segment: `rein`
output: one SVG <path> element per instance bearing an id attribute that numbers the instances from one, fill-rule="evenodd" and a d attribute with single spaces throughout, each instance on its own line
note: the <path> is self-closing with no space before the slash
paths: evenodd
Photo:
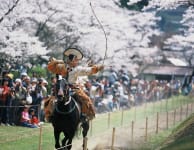
<path id="1" fill-rule="evenodd" d="M 68 111 L 66 112 L 60 111 L 58 107 L 57 108 L 57 104 L 55 108 L 58 113 L 63 115 L 67 115 L 71 113 L 75 110 L 76 105 L 74 99 L 73 101 L 75 105 L 72 107 L 74 108 L 72 108 Z M 69 98 L 71 99 L 73 98 Z M 70 100 L 70 101 L 71 101 L 72 100 Z"/>
<path id="2" fill-rule="evenodd" d="M 70 97 L 69 101 L 68 101 L 68 105 L 72 99 L 75 105 L 72 107 L 74 108 L 72 108 L 68 111 L 66 112 L 60 111 L 58 107 L 57 106 L 56 104 L 55 110 L 58 111 L 56 112 L 63 115 L 67 115 L 73 112 L 75 110 L 76 106 L 79 112 L 80 115 L 81 113 L 81 109 L 77 102 L 71 97 Z M 66 105 L 67 103 L 67 102 L 65 103 Z"/>

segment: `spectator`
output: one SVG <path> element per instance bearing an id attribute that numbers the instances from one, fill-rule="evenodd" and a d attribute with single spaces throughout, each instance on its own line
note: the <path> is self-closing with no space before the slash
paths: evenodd
<path id="1" fill-rule="evenodd" d="M 42 92 L 43 98 L 46 98 L 48 93 L 47 90 L 48 83 L 44 78 L 41 85 L 42 87 Z"/>
<path id="2" fill-rule="evenodd" d="M 30 114 L 30 123 L 38 127 L 40 126 L 40 122 L 38 118 L 35 114 L 35 109 L 31 108 L 29 112 Z"/>
<path id="3" fill-rule="evenodd" d="M 35 103 L 33 104 L 37 105 L 40 105 L 43 98 L 43 93 L 45 89 L 43 86 L 43 79 L 41 78 L 38 79 L 38 84 L 36 86 L 36 90 L 35 88 L 37 98 Z"/>
<path id="4" fill-rule="evenodd" d="M 47 98 L 48 94 L 47 95 L 47 90 L 48 82 L 44 79 L 43 79 L 42 83 L 41 87 L 42 85 L 42 96 L 43 96 L 40 107 L 40 121 L 43 122 L 44 122 L 45 115 L 44 112 L 44 100 L 43 99 Z"/>
<path id="5" fill-rule="evenodd" d="M 30 119 L 31 120 L 29 116 L 29 111 L 28 113 L 29 109 L 27 106 L 24 106 L 23 110 L 21 114 L 21 118 L 20 122 L 21 126 L 33 128 L 37 128 L 37 126 L 33 124 L 30 123 Z"/>
<path id="6" fill-rule="evenodd" d="M 114 83 L 118 80 L 118 77 L 116 73 L 113 69 L 112 67 L 110 70 L 110 75 L 108 77 L 109 83 L 109 87 L 113 87 L 111 86 L 115 84 Z"/>
<path id="7" fill-rule="evenodd" d="M 31 87 L 31 78 L 29 76 L 25 76 L 27 77 L 23 80 L 23 85 L 26 89 Z"/>
<path id="8" fill-rule="evenodd" d="M 9 108 L 8 107 L 10 103 L 9 104 L 10 100 L 10 89 L 8 85 L 9 84 L 9 80 L 8 78 L 4 78 L 3 80 L 3 84 L 4 85 L 0 86 L 0 106 L 3 106 L 1 107 L 0 108 L 0 122 L 3 126 L 3 124 L 9 125 L 9 118 L 7 114 Z"/>
<path id="9" fill-rule="evenodd" d="M 37 96 L 36 91 L 37 81 L 38 83 L 37 78 L 33 77 L 31 80 L 31 85 L 30 94 L 32 97 L 32 104 L 35 104 L 36 102 Z"/>
<path id="10" fill-rule="evenodd" d="M 5 78 L 8 78 L 8 85 L 10 88 L 13 87 L 13 79 L 14 75 L 10 73 L 9 73 L 5 75 Z"/>
<path id="11" fill-rule="evenodd" d="M 22 86 L 26 87 L 26 85 L 25 81 L 27 77 L 28 76 L 26 72 L 22 72 L 21 75 Z"/>
<path id="12" fill-rule="evenodd" d="M 57 78 L 55 77 L 51 77 L 51 94 L 52 96 L 56 96 L 57 94 L 56 92 L 57 88 L 56 90 Z"/>
<path id="13" fill-rule="evenodd" d="M 17 102 L 15 98 L 15 88 L 13 87 L 11 88 L 10 97 L 10 106 L 12 106 L 10 111 L 9 114 L 10 117 L 9 122 L 10 120 L 10 125 L 14 126 L 16 124 L 17 118 L 17 110 L 18 110 L 17 106 L 18 106 Z"/>
<path id="14" fill-rule="evenodd" d="M 21 105 L 25 105 L 25 101 L 27 92 L 27 90 L 22 84 L 22 83 L 21 79 L 17 78 L 15 81 L 15 93 L 16 99 L 19 103 Z"/>
<path id="15" fill-rule="evenodd" d="M 27 92 L 26 88 L 22 86 L 22 82 L 21 79 L 17 78 L 15 81 L 15 106 L 23 106 L 25 105 L 25 101 Z M 15 110 L 16 113 L 17 111 L 16 115 L 17 119 L 16 117 L 16 121 L 15 123 L 16 125 L 20 124 L 20 116 L 23 109 L 20 107 L 16 107 Z"/>

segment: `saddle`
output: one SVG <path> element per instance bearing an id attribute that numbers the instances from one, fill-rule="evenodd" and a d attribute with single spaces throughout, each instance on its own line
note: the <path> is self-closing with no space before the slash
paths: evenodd
<path id="1" fill-rule="evenodd" d="M 95 118 L 95 113 L 94 108 L 92 102 L 90 98 L 82 89 L 77 89 L 79 90 L 76 90 L 74 95 L 73 96 L 76 101 L 80 104 L 81 108 L 82 117 L 85 117 L 89 120 L 93 120 L 91 119 Z"/>

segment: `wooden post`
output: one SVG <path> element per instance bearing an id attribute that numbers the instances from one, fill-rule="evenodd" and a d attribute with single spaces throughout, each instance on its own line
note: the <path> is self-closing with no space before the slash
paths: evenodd
<path id="1" fill-rule="evenodd" d="M 162 112 L 162 100 L 160 100 L 160 112 Z"/>
<path id="2" fill-rule="evenodd" d="M 173 125 L 175 125 L 176 117 L 176 110 L 175 108 L 174 113 Z"/>
<path id="3" fill-rule="evenodd" d="M 144 113 L 145 116 L 144 117 L 148 116 L 147 115 L 147 99 L 145 99 L 145 115 Z"/>
<path id="4" fill-rule="evenodd" d="M 108 113 L 108 128 L 110 128 L 110 113 Z"/>
<path id="5" fill-rule="evenodd" d="M 124 110 L 122 108 L 122 111 L 121 116 L 122 114 L 121 119 L 121 127 L 123 124 L 123 118 Z"/>
<path id="6" fill-rule="evenodd" d="M 181 105 L 180 112 L 180 121 L 182 121 L 182 107 Z"/>
<path id="7" fill-rule="evenodd" d="M 192 114 L 192 108 L 189 108 L 190 113 L 188 114 Z M 189 103 L 190 106 L 188 107 L 192 107 L 191 103 Z"/>
<path id="8" fill-rule="evenodd" d="M 132 121 L 131 134 L 132 145 L 133 145 L 134 135 L 134 121 Z"/>
<path id="9" fill-rule="evenodd" d="M 153 100 L 152 104 L 153 102 L 153 112 L 152 112 L 154 115 L 155 107 L 155 100 Z"/>
<path id="10" fill-rule="evenodd" d="M 156 135 L 158 133 L 159 123 L 159 113 L 157 111 L 157 115 L 156 126 Z"/>
<path id="11" fill-rule="evenodd" d="M 146 112 L 147 104 L 147 100 L 145 98 L 144 107 L 144 118 L 147 114 L 147 110 Z"/>
<path id="12" fill-rule="evenodd" d="M 38 107 L 38 119 L 41 120 L 41 105 L 37 105 L 34 107 Z"/>
<path id="13" fill-rule="evenodd" d="M 148 117 L 146 117 L 146 122 L 145 135 L 145 141 L 147 141 L 147 136 L 148 130 L 147 132 L 148 126 Z"/>
<path id="14" fill-rule="evenodd" d="M 168 123 L 169 125 L 168 120 L 169 120 L 168 117 L 168 110 L 167 113 L 166 111 L 167 115 L 166 118 L 167 116 L 166 121 L 167 121 L 166 124 L 167 130 L 168 128 Z"/>
<path id="15" fill-rule="evenodd" d="M 39 146 L 38 150 L 41 150 L 42 140 L 42 125 L 40 125 L 40 129 L 39 142 Z"/>
<path id="16" fill-rule="evenodd" d="M 112 139 L 111 150 L 114 150 L 114 144 L 115 132 L 115 128 L 113 128 Z"/>
<path id="17" fill-rule="evenodd" d="M 189 107 L 187 102 L 187 108 L 186 113 L 186 117 L 188 117 L 188 107 Z"/>
<path id="18" fill-rule="evenodd" d="M 84 145 L 83 150 L 87 150 L 87 142 L 88 138 L 86 136 L 83 140 L 85 140 L 83 142 L 84 144 L 83 147 Z"/>
<path id="19" fill-rule="evenodd" d="M 168 111 L 168 99 L 166 99 L 166 111 Z"/>

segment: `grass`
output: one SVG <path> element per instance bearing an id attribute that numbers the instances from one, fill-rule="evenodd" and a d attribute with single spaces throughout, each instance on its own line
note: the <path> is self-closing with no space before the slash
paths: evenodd
<path id="1" fill-rule="evenodd" d="M 193 150 L 194 144 L 194 114 L 191 115 L 177 126 L 175 129 L 173 129 L 171 134 L 165 140 L 161 145 L 161 150 Z"/>
<path id="2" fill-rule="evenodd" d="M 177 124 L 173 127 L 172 127 L 167 130 L 162 130 L 164 131 L 157 133 L 159 134 L 151 134 L 153 135 L 149 136 L 149 139 L 147 143 L 145 143 L 145 146 L 143 143 L 141 150 L 144 150 L 144 148 L 151 150 L 155 150 L 160 144 L 161 146 L 161 142 L 163 142 L 169 135 L 170 137 L 170 135 L 175 127 L 178 126 L 179 123 Z"/>
<path id="3" fill-rule="evenodd" d="M 187 97 L 181 96 L 177 96 L 167 100 L 163 100 L 158 102 L 144 104 L 141 106 L 134 107 L 129 110 L 119 111 L 115 111 L 115 112 L 98 115 L 92 122 L 90 130 L 88 136 L 90 137 L 99 135 L 111 128 L 116 127 L 129 126 L 132 121 L 140 121 L 144 120 L 146 116 L 152 117 L 158 112 L 162 113 L 168 111 L 176 109 L 185 104 L 193 102 L 194 100 Z M 34 129 L 16 126 L 7 127 L 5 126 L 0 126 L 0 149 L 9 150 L 21 150 L 23 149 L 38 150 L 39 148 L 43 150 L 54 150 L 54 142 L 53 129 L 50 123 L 45 123 L 42 127 L 42 134 L 40 137 L 40 129 Z M 155 137 L 147 142 L 154 147 L 159 144 L 159 142 L 165 138 L 165 135 L 169 134 L 172 130 L 168 130 L 153 137 Z M 73 139 L 75 140 L 80 140 L 81 136 L 79 132 L 78 138 Z"/>

